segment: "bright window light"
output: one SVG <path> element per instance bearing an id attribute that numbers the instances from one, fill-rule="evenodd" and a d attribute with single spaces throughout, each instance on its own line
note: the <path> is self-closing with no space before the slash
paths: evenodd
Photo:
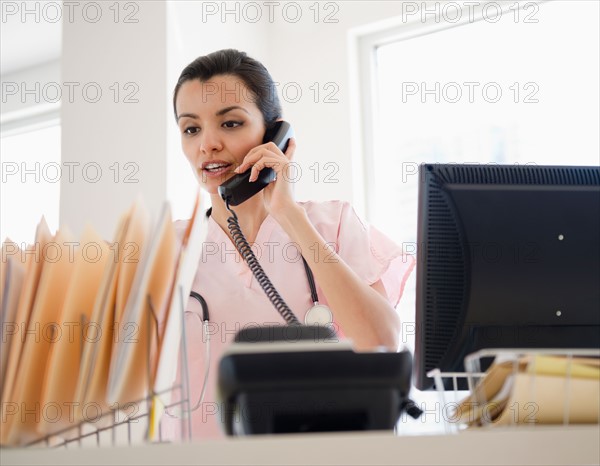
<path id="1" fill-rule="evenodd" d="M 61 172 L 65 167 L 61 167 L 61 134 L 59 124 L 0 138 L 1 167 L 0 218 L 0 234 L 3 241 L 8 237 L 20 245 L 34 243 L 35 229 L 43 215 L 51 231 L 55 232 L 59 223 L 59 203 Z"/>

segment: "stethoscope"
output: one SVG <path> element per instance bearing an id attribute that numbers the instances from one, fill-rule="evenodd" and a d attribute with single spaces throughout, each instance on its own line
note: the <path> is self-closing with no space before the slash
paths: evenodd
<path id="1" fill-rule="evenodd" d="M 308 283 L 310 290 L 311 298 L 313 305 L 307 312 L 304 320 L 306 325 L 331 325 L 333 322 L 333 316 L 329 307 L 318 302 L 318 296 L 313 273 L 305 259 L 302 257 L 304 267 Z M 203 322 L 208 323 L 210 318 L 209 314 L 208 305 L 203 297 L 198 293 L 194 291 L 190 291 L 190 297 L 195 299 L 199 302 L 202 309 L 202 318 Z"/>
<path id="2" fill-rule="evenodd" d="M 313 305 L 307 312 L 304 320 L 306 325 L 331 325 L 333 322 L 333 316 L 329 307 L 318 302 L 318 296 L 313 273 L 304 258 L 302 258 L 313 304 Z M 210 316 L 207 301 L 197 292 L 192 290 L 189 297 L 198 301 L 202 310 L 202 318 L 205 346 L 205 371 L 203 384 L 198 402 L 190 409 L 190 412 L 197 410 L 202 404 L 208 383 L 208 379 L 210 371 L 210 335 L 209 326 Z M 167 410 L 166 414 L 171 417 L 177 417 L 176 415 L 170 414 Z M 195 314 L 187 310 L 186 313 Z"/>

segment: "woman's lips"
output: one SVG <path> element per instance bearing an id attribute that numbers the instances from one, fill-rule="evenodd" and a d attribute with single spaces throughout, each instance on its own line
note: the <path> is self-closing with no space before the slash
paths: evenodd
<path id="1" fill-rule="evenodd" d="M 209 162 L 205 162 L 202 166 L 201 171 L 202 175 L 208 178 L 222 178 L 226 174 L 230 172 L 232 164 L 227 162 L 221 161 L 213 161 Z"/>

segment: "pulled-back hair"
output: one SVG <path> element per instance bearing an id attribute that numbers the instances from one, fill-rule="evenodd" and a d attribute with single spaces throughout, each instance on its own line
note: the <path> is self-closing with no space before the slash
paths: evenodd
<path id="1" fill-rule="evenodd" d="M 250 57 L 246 53 L 233 49 L 224 49 L 199 57 L 189 64 L 182 72 L 174 89 L 173 102 L 173 109 L 177 118 L 176 99 L 180 88 L 186 81 L 195 80 L 206 82 L 218 75 L 232 75 L 237 77 L 242 81 L 252 94 L 253 101 L 262 113 L 266 128 L 270 128 L 282 115 L 282 110 L 273 80 L 267 69 L 258 61 Z"/>

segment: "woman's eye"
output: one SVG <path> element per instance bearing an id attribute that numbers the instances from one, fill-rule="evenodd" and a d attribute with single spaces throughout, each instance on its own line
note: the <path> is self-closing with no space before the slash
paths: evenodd
<path id="1" fill-rule="evenodd" d="M 233 128 L 242 125 L 242 122 L 236 121 L 227 121 L 223 123 L 223 126 L 227 128 Z"/>
<path id="2" fill-rule="evenodd" d="M 189 128 L 185 128 L 183 132 L 186 134 L 190 135 L 195 134 L 199 131 L 199 128 L 197 127 L 187 127 Z"/>

